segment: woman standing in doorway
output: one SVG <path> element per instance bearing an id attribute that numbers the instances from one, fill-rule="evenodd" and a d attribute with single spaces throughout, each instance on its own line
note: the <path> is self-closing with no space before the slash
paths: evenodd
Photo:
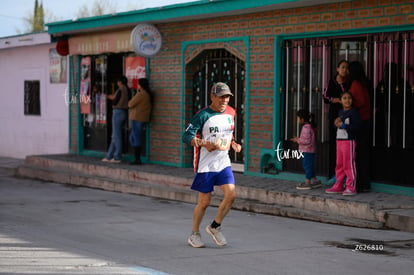
<path id="1" fill-rule="evenodd" d="M 358 176 L 356 187 L 358 192 L 370 192 L 370 150 L 372 146 L 371 139 L 371 116 L 370 93 L 371 88 L 369 80 L 366 76 L 363 64 L 357 60 L 349 64 L 349 80 L 347 89 L 352 95 L 354 108 L 358 111 L 362 122 L 361 128 L 356 140 L 357 144 L 356 151 L 356 164 Z"/>
<path id="2" fill-rule="evenodd" d="M 128 106 L 130 110 L 129 118 L 131 122 L 130 142 L 134 149 L 134 161 L 129 164 L 133 165 L 139 165 L 142 163 L 140 159 L 142 143 L 141 137 L 142 131 L 144 124 L 150 121 L 150 117 L 152 108 L 152 92 L 149 86 L 149 82 L 146 78 L 142 78 L 138 80 L 138 87 L 137 92 L 133 98 L 128 102 Z"/>
<path id="3" fill-rule="evenodd" d="M 336 182 L 335 174 L 336 160 L 336 128 L 334 124 L 335 119 L 338 117 L 338 114 L 342 107 L 340 98 L 342 93 L 344 92 L 347 85 L 348 75 L 349 73 L 348 68 L 349 64 L 347 60 L 341 60 L 338 64 L 336 70 L 336 75 L 330 81 L 327 88 L 324 92 L 323 97 L 325 103 L 329 105 L 329 157 L 328 176 L 330 185 Z"/>
<path id="4" fill-rule="evenodd" d="M 126 77 L 122 75 L 117 81 L 118 88 L 114 94 L 108 96 L 107 98 L 112 101 L 113 114 L 112 115 L 112 134 L 111 141 L 106 157 L 102 161 L 106 162 L 119 163 L 121 162 L 122 152 L 122 133 L 124 125 L 127 119 L 128 111 L 128 101 L 130 97 L 130 91 L 127 85 L 128 81 Z"/>

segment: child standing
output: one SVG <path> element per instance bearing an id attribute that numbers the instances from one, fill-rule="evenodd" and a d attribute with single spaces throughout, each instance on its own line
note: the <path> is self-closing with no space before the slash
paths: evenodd
<path id="1" fill-rule="evenodd" d="M 299 144 L 299 151 L 303 153 L 302 165 L 306 175 L 306 180 L 296 186 L 296 189 L 301 190 L 308 190 L 319 187 L 321 186 L 321 182 L 316 178 L 314 170 L 315 150 L 316 146 L 315 135 L 315 130 L 316 126 L 314 122 L 313 116 L 314 115 L 303 109 L 302 109 L 297 112 L 297 119 L 298 123 L 302 125 L 300 137 L 294 137 L 290 140 Z"/>
<path id="2" fill-rule="evenodd" d="M 341 193 L 344 195 L 356 195 L 356 172 L 355 159 L 356 137 L 361 124 L 361 119 L 357 110 L 352 107 L 352 97 L 351 93 L 346 91 L 347 92 L 342 93 L 341 98 L 342 110 L 340 110 L 337 118 L 334 123 L 337 128 L 336 145 L 337 150 L 336 167 L 335 174 L 336 172 L 336 183 L 330 188 L 326 190 L 326 193 L 334 194 Z M 344 189 L 343 183 L 346 176 L 346 188 Z"/>

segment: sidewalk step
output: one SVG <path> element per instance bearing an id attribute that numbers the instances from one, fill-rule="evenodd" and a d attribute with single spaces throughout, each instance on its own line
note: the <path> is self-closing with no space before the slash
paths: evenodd
<path id="1" fill-rule="evenodd" d="M 292 207 L 280 205 L 272 204 L 266 204 L 254 202 L 250 204 L 246 204 L 246 200 L 241 206 L 236 205 L 240 202 L 236 201 L 234 207 L 238 209 L 251 212 L 264 214 L 268 214 L 285 217 L 294 218 L 326 223 L 349 226 L 364 228 L 379 229 L 384 228 L 384 223 L 377 221 L 373 221 L 346 216 L 342 216 L 337 214 L 329 214 L 319 211 L 315 211 Z"/>
<path id="2" fill-rule="evenodd" d="M 35 156 L 27 156 L 25 163 L 27 165 L 36 167 L 69 169 L 74 173 L 81 173 L 92 176 L 110 178 L 118 180 L 151 182 L 156 182 L 165 185 L 188 189 L 192 182 L 191 178 L 185 179 L 187 178 L 174 177 L 163 174 L 160 170 L 160 173 L 156 173 L 139 170 L 138 166 L 132 166 L 125 169 L 124 165 L 104 163 L 96 160 L 94 163 L 87 163 L 81 162 L 60 160 L 51 158 Z"/>
<path id="3" fill-rule="evenodd" d="M 18 168 L 18 176 L 41 180 L 92 188 L 100 189 L 108 191 L 127 193 L 146 196 L 156 198 L 173 200 L 196 204 L 197 196 L 195 192 L 172 186 L 155 183 L 122 180 L 109 177 L 94 176 L 80 172 L 75 174 L 72 169 L 62 168 L 43 168 L 27 165 L 23 165 Z M 382 228 L 384 224 L 379 222 L 328 214 L 317 211 L 307 210 L 273 203 L 271 204 L 264 203 L 249 199 L 241 198 L 237 198 L 233 205 L 233 209 L 257 213 L 266 214 L 310 220 L 320 222 L 368 228 Z M 218 206 L 222 197 L 220 192 L 216 192 L 211 201 L 211 206 Z"/>
<path id="4" fill-rule="evenodd" d="M 366 228 L 389 228 L 406 231 L 414 232 L 414 213 L 408 212 L 414 210 L 414 204 L 399 204 L 397 199 L 380 194 L 360 195 L 354 198 L 347 198 L 325 194 L 322 190 L 317 189 L 304 192 L 297 192 L 290 182 L 271 182 L 257 178 L 237 174 L 237 198 L 233 206 L 234 209 L 315 221 Z M 191 170 L 186 169 L 153 165 L 133 166 L 102 163 L 95 158 L 66 157 L 31 156 L 26 159 L 25 164 L 18 167 L 17 176 L 106 190 L 180 201 L 196 204 L 197 193 L 189 189 L 194 176 Z M 218 206 L 222 197 L 221 190 L 217 188 L 212 199 L 212 205 Z M 403 207 L 407 208 L 402 212 Z M 256 180 L 260 180 L 259 185 Z"/>
<path id="5" fill-rule="evenodd" d="M 127 193 L 152 197 L 182 201 L 186 202 L 195 203 L 197 198 L 195 193 L 184 189 L 166 185 L 141 181 L 131 181 L 120 179 L 116 179 L 109 177 L 96 176 L 80 172 L 75 173 L 72 169 L 68 168 L 38 167 L 31 165 L 23 165 L 18 168 L 17 173 L 18 177 L 35 179 L 40 180 L 73 185 L 78 186 L 93 188 L 116 192 Z"/>

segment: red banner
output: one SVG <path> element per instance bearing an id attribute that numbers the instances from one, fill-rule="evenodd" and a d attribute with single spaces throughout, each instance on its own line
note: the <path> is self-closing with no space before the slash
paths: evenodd
<path id="1" fill-rule="evenodd" d="M 81 73 L 80 94 L 80 110 L 82 114 L 89 114 L 91 111 L 91 104 L 90 87 L 91 65 L 91 58 L 89 57 L 84 57 L 81 61 Z"/>

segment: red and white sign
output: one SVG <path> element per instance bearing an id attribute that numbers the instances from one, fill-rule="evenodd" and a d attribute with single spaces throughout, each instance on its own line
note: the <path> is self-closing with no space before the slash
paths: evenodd
<path id="1" fill-rule="evenodd" d="M 128 80 L 129 81 L 128 86 L 133 89 L 137 89 L 138 81 L 138 79 L 147 77 L 146 76 L 145 62 L 145 58 L 141 57 L 126 57 L 124 61 L 125 63 L 125 68 L 124 73 Z"/>

